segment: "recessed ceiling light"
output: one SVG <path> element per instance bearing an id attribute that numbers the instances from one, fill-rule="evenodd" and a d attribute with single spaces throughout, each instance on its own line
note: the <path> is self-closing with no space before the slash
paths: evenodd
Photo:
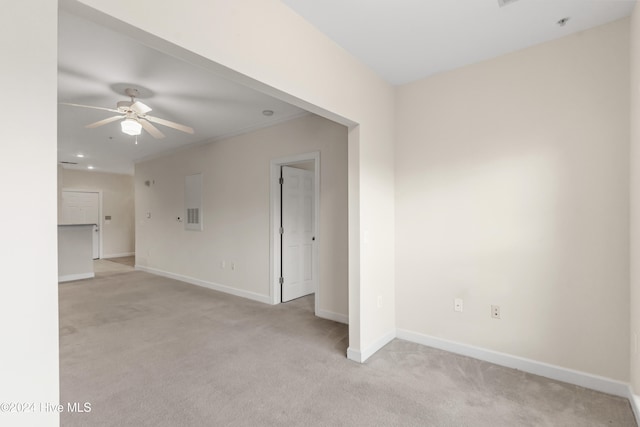
<path id="1" fill-rule="evenodd" d="M 90 165 L 86 167 L 89 169 L 94 169 L 94 166 Z"/>
<path id="2" fill-rule="evenodd" d="M 274 113 L 274 111 L 272 110 L 263 110 L 262 113 L 264 116 L 272 116 Z"/>
<path id="3" fill-rule="evenodd" d="M 80 154 L 80 153 L 75 156 L 79 158 L 84 158 L 84 154 Z"/>

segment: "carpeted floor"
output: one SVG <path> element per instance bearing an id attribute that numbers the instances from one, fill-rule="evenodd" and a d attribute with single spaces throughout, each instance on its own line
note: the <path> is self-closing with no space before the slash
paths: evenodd
<path id="1" fill-rule="evenodd" d="M 61 426 L 444 426 L 636 426 L 627 400 L 399 340 L 394 340 L 363 365 L 346 360 L 347 326 L 313 317 L 313 296 L 274 307 L 137 271 L 124 270 L 124 266 L 100 273 L 95 279 L 59 284 L 61 402 L 90 402 L 91 412 L 61 414 Z"/>
<path id="2" fill-rule="evenodd" d="M 135 256 L 124 256 L 126 257 L 109 258 L 105 260 L 107 261 L 114 262 L 120 264 L 132 267 L 136 266 L 135 265 Z"/>
<path id="3" fill-rule="evenodd" d="M 131 272 L 135 271 L 134 265 L 129 265 L 127 261 L 123 262 L 119 262 L 114 259 L 98 259 L 93 261 L 94 270 L 96 278 L 104 277 L 116 273 Z"/>

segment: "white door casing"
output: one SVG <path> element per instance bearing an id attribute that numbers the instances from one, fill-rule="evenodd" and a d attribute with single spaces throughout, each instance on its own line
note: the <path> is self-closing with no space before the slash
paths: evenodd
<path id="1" fill-rule="evenodd" d="M 94 260 L 100 258 L 100 229 L 98 225 L 94 223 L 93 228 L 92 250 L 92 257 Z"/>
<path id="2" fill-rule="evenodd" d="M 314 172 L 283 166 L 282 171 L 282 232 L 282 302 L 289 301 L 315 292 L 315 280 L 316 272 L 313 264 L 315 243 L 314 224 Z"/>
<path id="3" fill-rule="evenodd" d="M 63 190 L 62 195 L 62 213 L 61 224 L 94 224 L 93 231 L 93 259 L 100 259 L 101 235 L 101 231 L 99 226 L 101 213 L 100 212 L 101 197 L 99 192 L 89 191 Z"/>
<path id="4" fill-rule="evenodd" d="M 272 159 L 270 163 L 270 244 L 270 267 L 269 271 L 270 285 L 270 298 L 272 304 L 278 304 L 282 302 L 280 279 L 282 263 L 281 236 L 279 231 L 281 224 L 281 190 L 279 182 L 282 166 L 292 166 L 313 162 L 314 178 L 314 227 L 316 240 L 314 242 L 313 258 L 315 286 L 315 303 L 314 311 L 316 316 L 320 316 L 322 312 L 320 305 L 323 291 L 321 276 L 321 272 L 318 267 L 320 263 L 320 251 L 322 243 L 320 236 L 320 218 L 321 194 L 320 183 L 321 157 L 319 151 L 314 151 Z"/>

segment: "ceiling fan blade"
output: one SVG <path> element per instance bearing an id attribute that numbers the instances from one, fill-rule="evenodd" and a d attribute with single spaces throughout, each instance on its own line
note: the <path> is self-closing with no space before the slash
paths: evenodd
<path id="1" fill-rule="evenodd" d="M 86 125 L 85 128 L 95 128 L 124 118 L 124 116 L 120 115 L 116 116 L 114 116 Z"/>
<path id="2" fill-rule="evenodd" d="M 144 115 L 148 112 L 152 111 L 152 108 L 149 107 L 145 104 L 139 101 L 137 101 L 132 104 L 130 108 L 136 113 L 139 115 Z"/>
<path id="3" fill-rule="evenodd" d="M 194 129 L 190 127 L 173 122 L 155 117 L 149 116 L 145 116 L 146 119 L 152 122 L 160 124 L 169 127 L 182 131 L 186 133 L 192 134 L 194 133 Z"/>
<path id="4" fill-rule="evenodd" d="M 118 113 L 120 113 L 120 111 L 114 109 L 101 107 L 91 106 L 78 104 L 68 103 L 63 103 L 65 102 L 59 104 L 63 105 L 67 105 L 70 106 L 88 108 L 102 110 Z"/>
<path id="5" fill-rule="evenodd" d="M 165 135 L 161 132 L 154 126 L 146 120 L 141 118 L 138 119 L 138 120 L 144 129 L 155 138 L 160 139 L 165 138 Z"/>

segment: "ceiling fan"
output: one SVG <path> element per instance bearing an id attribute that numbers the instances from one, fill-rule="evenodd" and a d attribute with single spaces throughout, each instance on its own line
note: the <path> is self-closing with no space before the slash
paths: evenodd
<path id="1" fill-rule="evenodd" d="M 123 133 L 134 136 L 140 135 L 142 128 L 157 139 L 166 137 L 151 122 L 172 128 L 186 133 L 193 134 L 194 132 L 193 128 L 167 120 L 147 115 L 152 109 L 143 103 L 135 99 L 139 94 L 138 89 L 127 88 L 124 93 L 132 99 L 129 101 L 118 101 L 116 109 L 69 103 L 60 103 L 65 105 L 103 110 L 119 114 L 87 125 L 86 128 L 95 128 L 116 121 L 121 120 L 121 126 Z"/>

